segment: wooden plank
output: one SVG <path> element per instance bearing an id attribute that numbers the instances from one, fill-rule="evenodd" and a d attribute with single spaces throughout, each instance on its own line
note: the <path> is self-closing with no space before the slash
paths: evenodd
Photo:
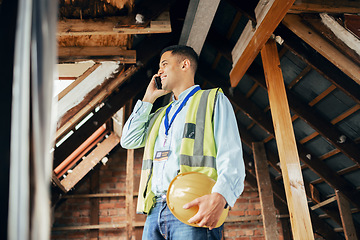
<path id="1" fill-rule="evenodd" d="M 126 194 L 124 193 L 94 193 L 90 194 L 84 194 L 66 195 L 62 196 L 62 198 L 69 198 L 73 199 L 78 198 L 106 198 L 125 197 Z"/>
<path id="2" fill-rule="evenodd" d="M 313 225 L 316 232 L 321 233 L 321 234 L 325 239 L 330 240 L 338 240 L 339 235 L 337 235 L 331 227 L 326 223 L 322 221 L 321 220 L 316 214 L 312 214 L 312 212 L 310 212 Z M 272 185 L 274 193 L 274 198 L 275 206 L 277 207 L 281 214 L 288 214 L 288 207 L 286 204 L 286 200 L 284 188 L 284 185 L 280 183 L 273 180 L 272 181 Z M 288 238 L 283 237 L 285 238 L 283 239 L 294 239 L 294 237 Z M 247 174 L 249 173 L 248 171 Z M 288 233 L 287 236 L 289 235 Z M 308 238 L 303 238 L 306 239 Z"/>
<path id="3" fill-rule="evenodd" d="M 106 47 L 102 46 L 100 47 L 59 47 L 58 52 L 59 62 L 63 63 L 64 62 L 70 62 L 90 60 L 99 61 L 107 61 L 111 60 L 120 61 L 121 63 L 132 64 L 136 64 L 136 50 L 125 50 L 121 47 Z"/>
<path id="4" fill-rule="evenodd" d="M 133 66 L 128 69 L 122 74 L 121 74 L 107 85 L 104 89 L 91 99 L 91 101 L 86 104 L 83 108 L 74 115 L 67 121 L 61 125 L 60 124 L 60 128 L 56 131 L 56 139 L 58 139 L 69 131 L 82 119 L 94 109 L 96 105 L 100 103 L 114 91 L 118 86 L 122 84 L 130 78 L 138 69 L 137 67 Z"/>
<path id="5" fill-rule="evenodd" d="M 73 82 L 67 87 L 57 95 L 58 102 L 61 99 L 76 86 L 81 82 L 87 77 L 101 65 L 102 64 L 96 63 L 98 64 L 95 64 L 84 72 L 81 76 L 80 76 Z"/>
<path id="6" fill-rule="evenodd" d="M 360 16 L 358 15 L 344 14 L 344 22 L 346 29 L 350 30 L 353 33 L 358 37 L 360 38 L 360 31 L 359 27 L 360 23 Z M 359 10 L 358 12 L 360 12 Z"/>
<path id="7" fill-rule="evenodd" d="M 360 3 L 359 1 L 347 0 L 340 0 L 342 1 L 334 0 L 296 0 L 292 7 L 290 8 L 289 13 L 304 13 L 308 12 L 313 13 L 321 13 L 325 12 L 330 13 L 351 13 L 358 14 L 360 11 Z"/>
<path id="8" fill-rule="evenodd" d="M 331 85 L 331 86 L 316 97 L 313 100 L 309 102 L 309 106 L 313 106 L 319 102 L 324 98 L 330 94 L 330 93 L 336 89 L 336 86 L 335 85 Z"/>
<path id="9" fill-rule="evenodd" d="M 130 28 L 127 26 L 114 26 L 113 31 L 118 33 L 121 34 L 146 34 L 165 33 L 169 33 L 172 31 L 169 12 L 164 12 L 155 20 L 150 22 L 150 23 L 149 27 L 141 28 Z"/>
<path id="10" fill-rule="evenodd" d="M 329 198 L 324 201 L 320 202 L 320 203 L 315 205 L 311 207 L 311 210 L 314 210 L 322 207 L 326 205 L 335 201 L 336 201 L 336 197 L 335 196 L 330 198 Z"/>
<path id="11" fill-rule="evenodd" d="M 143 24 L 136 24 L 129 26 L 127 23 L 125 28 L 121 22 L 124 22 L 126 17 L 108 17 L 100 19 L 67 19 L 59 20 L 58 23 L 57 37 L 68 36 L 100 35 L 114 35 L 114 33 L 121 34 L 140 34 L 163 33 L 167 33 L 171 32 L 170 16 L 169 12 L 165 12 L 149 23 L 149 27 Z"/>
<path id="12" fill-rule="evenodd" d="M 185 20 L 179 42 L 179 44 L 191 46 L 199 55 L 203 46 L 208 33 L 212 22 L 219 4 L 220 0 L 190 0 L 189 7 L 186 15 Z"/>
<path id="13" fill-rule="evenodd" d="M 276 211 L 274 204 L 273 196 L 273 192 L 271 184 L 270 176 L 268 168 L 266 153 L 264 145 L 262 142 L 253 142 L 252 146 L 254 157 L 255 166 L 258 189 L 261 207 L 262 217 L 264 227 L 264 231 L 265 239 L 270 240 L 275 239 L 279 239 L 279 235 L 277 230 Z"/>
<path id="14" fill-rule="evenodd" d="M 352 203 L 360 208 L 360 194 L 354 190 L 353 186 L 352 186 L 346 181 L 324 164 L 320 159 L 315 156 L 312 156 L 310 161 L 307 156 L 310 152 L 309 150 L 305 148 L 302 144 L 298 143 L 298 150 L 300 155 L 300 159 L 313 171 L 319 176 L 326 181 L 329 185 L 335 189 L 339 189 L 343 193 L 344 193 L 349 200 L 350 198 Z M 275 137 L 274 128 L 272 124 L 272 119 L 266 115 L 261 111 L 257 105 L 253 104 L 247 99 L 235 88 L 233 92 L 230 93 L 227 88 L 223 88 L 225 94 L 233 104 L 235 108 L 241 109 L 249 118 L 254 119 L 255 122 L 268 133 Z M 206 79 L 213 83 L 217 83 L 221 76 L 217 75 L 216 72 L 204 71 L 200 69 L 199 74 Z M 265 76 L 258 74 L 264 72 L 253 67 L 252 74 L 257 78 Z M 241 132 L 242 140 L 244 139 L 244 134 Z M 210 69 L 206 67 L 202 69 Z M 260 81 L 260 85 L 262 85 Z M 338 152 L 340 151 L 336 149 Z"/>
<path id="15" fill-rule="evenodd" d="M 99 215 L 100 217 L 99 210 L 99 199 L 97 198 L 91 198 L 90 201 L 90 225 L 98 225 L 99 223 Z M 99 188 L 99 171 L 94 171 L 90 179 L 90 193 L 93 193 L 98 192 Z M 91 229 L 90 232 L 90 240 L 97 240 L 99 237 L 99 230 L 97 229 Z"/>
<path id="16" fill-rule="evenodd" d="M 358 104 L 348 110 L 341 114 L 337 117 L 331 120 L 331 124 L 333 124 L 334 125 L 348 117 L 359 110 L 360 110 L 360 105 Z"/>
<path id="17" fill-rule="evenodd" d="M 305 75 L 309 73 L 312 68 L 310 67 L 312 66 L 307 65 L 305 69 L 303 69 L 303 71 L 292 81 L 287 85 L 287 88 L 290 89 L 302 79 Z"/>
<path id="18" fill-rule="evenodd" d="M 119 229 L 124 228 L 126 227 L 126 223 L 122 223 L 118 224 L 106 224 L 94 225 L 76 226 L 55 227 L 52 228 L 52 231 L 72 231 L 81 230 L 102 229 Z"/>
<path id="19" fill-rule="evenodd" d="M 349 59 L 345 55 L 335 48 L 318 34 L 310 28 L 303 23 L 300 16 L 293 14 L 289 14 L 285 16 L 282 22 L 287 27 L 308 44 L 336 66 L 356 82 L 360 85 L 360 67 Z"/>
<path id="20" fill-rule="evenodd" d="M 255 10 L 255 14 L 257 22 L 256 26 L 254 28 L 251 21 L 248 22 L 232 52 L 233 58 L 233 68 L 230 73 L 231 86 L 236 87 L 239 82 L 268 39 L 281 21 L 295 0 L 260 0 Z"/>
<path id="21" fill-rule="evenodd" d="M 53 170 L 52 175 L 52 180 L 56 185 L 58 187 L 62 190 L 63 193 L 66 193 L 67 191 L 64 187 L 60 182 L 55 173 L 54 172 Z"/>
<path id="22" fill-rule="evenodd" d="M 101 143 L 83 160 L 75 167 L 71 173 L 69 173 L 67 177 L 61 181 L 61 183 L 67 191 L 68 191 L 76 185 L 88 172 L 92 170 L 95 165 L 107 154 L 117 145 L 120 141 L 119 137 L 115 136 L 117 135 L 113 133 Z"/>
<path id="23" fill-rule="evenodd" d="M 302 39 L 297 36 L 291 31 L 282 25 L 280 25 L 275 32 L 276 35 L 279 35 L 285 40 L 283 44 L 288 48 L 298 57 L 308 64 L 313 68 L 326 79 L 330 81 L 356 102 L 360 105 L 360 85 L 354 81 L 319 53 L 314 50 L 306 43 Z"/>
<path id="24" fill-rule="evenodd" d="M 287 90 L 286 92 L 289 104 L 290 104 L 291 110 L 295 113 L 311 126 L 315 130 L 319 133 L 328 141 L 334 146 L 356 163 L 360 163 L 360 150 L 352 140 L 348 138 L 344 143 L 339 143 L 339 137 L 343 135 L 343 133 L 337 129 L 330 123 L 316 113 L 311 107 L 307 105 L 302 103 L 295 94 Z M 253 64 L 249 69 L 247 74 L 251 76 L 257 82 L 266 89 L 264 81 L 264 77 L 257 64 Z"/>
<path id="25" fill-rule="evenodd" d="M 133 221 L 135 220 L 134 201 L 133 197 L 134 179 L 134 149 L 128 149 L 127 152 L 126 173 L 126 196 L 125 200 L 126 204 L 126 218 L 127 220 L 126 225 L 127 239 L 132 239 L 135 234 L 134 230 Z"/>
<path id="26" fill-rule="evenodd" d="M 160 50 L 169 45 L 170 38 L 165 38 L 159 35 L 153 35 L 146 40 L 144 44 L 138 46 L 137 51 L 138 58 L 143 64 L 136 67 L 136 68 L 132 75 L 127 71 L 123 74 L 124 82 L 117 89 L 117 91 L 113 91 L 111 97 L 108 97 L 105 105 L 91 117 L 91 121 L 86 122 L 65 141 L 60 146 L 55 149 L 54 156 L 54 166 L 56 166 L 60 163 L 70 154 L 98 128 L 98 126 L 103 124 L 109 119 L 130 99 L 134 97 L 147 86 L 148 82 L 143 80 L 148 78 L 144 69 L 144 68 L 152 58 L 156 56 Z"/>
<path id="27" fill-rule="evenodd" d="M 344 233 L 346 240 L 354 240 L 358 239 L 357 236 L 353 220 L 349 203 L 341 193 L 337 190 L 335 191 L 339 209 L 342 222 L 343 230 L 344 228 Z"/>
<path id="28" fill-rule="evenodd" d="M 329 42 L 333 44 L 338 50 L 348 57 L 357 64 L 360 65 L 360 40 L 351 32 L 338 22 L 339 21 L 326 13 L 321 13 L 319 14 L 307 14 L 302 18 L 305 23 L 312 28 L 319 34 Z"/>
<path id="29" fill-rule="evenodd" d="M 277 145 L 278 147 L 284 183 L 290 215 L 290 220 L 292 224 L 292 230 L 294 239 L 314 239 L 309 211 L 308 209 L 306 195 L 304 188 L 304 184 L 300 165 L 300 161 L 298 153 L 288 104 L 286 94 L 283 77 L 281 72 L 276 43 L 274 39 L 270 39 L 261 51 L 266 81 L 268 88 L 268 92 L 275 132 Z"/>

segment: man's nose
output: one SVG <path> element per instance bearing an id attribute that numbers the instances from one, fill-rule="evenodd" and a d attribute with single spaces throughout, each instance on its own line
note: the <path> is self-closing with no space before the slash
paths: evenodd
<path id="1" fill-rule="evenodd" d="M 160 75 L 164 72 L 162 69 L 159 69 L 158 72 L 159 76 Z"/>

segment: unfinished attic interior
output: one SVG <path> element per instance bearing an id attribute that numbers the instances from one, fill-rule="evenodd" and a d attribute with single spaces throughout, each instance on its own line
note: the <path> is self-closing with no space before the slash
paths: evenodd
<path id="1" fill-rule="evenodd" d="M 158 70 L 161 49 L 171 45 L 181 44 L 192 46 L 199 55 L 199 67 L 195 79 L 203 90 L 220 86 L 233 105 L 241 138 L 246 175 L 244 192 L 230 211 L 224 225 L 223 239 L 295 239 L 299 240 L 308 239 L 360 239 L 360 0 L 262 0 L 254 1 L 216 0 L 136 0 L 60 0 L 47 17 L 56 21 L 52 36 L 43 38 L 45 57 L 36 62 L 36 57 L 31 58 L 32 77 L 22 77 L 21 81 L 28 79 L 27 85 L 17 83 L 17 55 L 30 59 L 34 51 L 26 55 L 26 31 L 22 32 L 24 45 L 19 50 L 16 20 L 18 16 L 36 16 L 47 8 L 33 0 L 33 13 L 24 14 L 24 2 L 1 0 L 0 4 L 1 34 L 5 33 L 13 37 L 1 38 L 1 51 L 12 57 L 1 59 L 1 71 L 5 84 L 1 90 L 4 107 L 2 130 L 2 198 L 1 239 L 141 239 L 146 215 L 135 214 L 143 150 L 125 150 L 119 144 L 123 126 L 138 99 L 142 99 L 150 79 Z M 33 74 L 36 65 L 39 72 L 49 70 L 52 48 L 56 65 L 55 72 L 48 73 L 49 78 L 37 87 L 43 91 L 38 93 L 32 82 L 39 74 Z M 50 152 L 49 181 L 37 179 L 46 166 L 35 164 L 38 156 L 46 158 L 37 145 Z M 51 201 L 48 211 L 52 217 L 40 218 L 37 212 L 39 201 L 45 206 Z M 52 86 L 54 90 L 47 105 L 34 97 L 37 93 L 43 97 L 46 85 L 48 96 Z M 171 97 L 167 95 L 154 102 L 153 111 L 168 103 Z M 26 136 L 13 134 L 15 128 Z M 38 130 L 42 135 L 41 141 L 36 140 Z M 22 98 L 22 105 L 17 107 L 16 100 Z M 43 106 L 43 112 L 36 109 L 37 104 Z M 32 26 L 39 26 L 34 17 Z M 24 112 L 21 106 L 30 104 Z M 19 128 L 25 122 L 29 128 Z M 26 94 L 26 85 L 32 92 Z M 56 122 L 51 126 L 51 116 Z M 21 209 L 14 214 L 13 208 Z M 22 94 L 17 95 L 16 86 Z"/>

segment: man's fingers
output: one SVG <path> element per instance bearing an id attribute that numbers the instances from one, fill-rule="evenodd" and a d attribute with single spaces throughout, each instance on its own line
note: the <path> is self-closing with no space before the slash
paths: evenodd
<path id="1" fill-rule="evenodd" d="M 198 223 L 201 219 L 201 216 L 199 214 L 195 214 L 193 217 L 188 220 L 188 222 L 194 224 Z"/>
<path id="2" fill-rule="evenodd" d="M 188 209 L 194 206 L 198 205 L 198 203 L 197 199 L 194 200 L 184 205 L 183 206 L 184 209 Z"/>

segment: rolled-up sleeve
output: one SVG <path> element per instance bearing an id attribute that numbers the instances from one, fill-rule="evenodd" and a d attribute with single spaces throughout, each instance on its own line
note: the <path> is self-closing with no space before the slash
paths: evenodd
<path id="1" fill-rule="evenodd" d="M 217 97 L 214 113 L 214 135 L 217 149 L 216 168 L 217 166 L 218 179 L 212 190 L 212 192 L 220 193 L 226 200 L 230 206 L 234 206 L 236 201 L 243 191 L 244 187 L 245 169 L 243 158 L 242 147 L 238 128 L 234 111 L 230 102 L 223 93 L 219 93 Z"/>
<path id="2" fill-rule="evenodd" d="M 136 104 L 132 113 L 126 122 L 123 129 L 120 143 L 123 148 L 130 149 L 134 149 L 144 147 L 145 144 L 147 127 L 151 115 L 150 113 L 153 105 L 151 103 L 145 102 L 138 100 Z"/>

